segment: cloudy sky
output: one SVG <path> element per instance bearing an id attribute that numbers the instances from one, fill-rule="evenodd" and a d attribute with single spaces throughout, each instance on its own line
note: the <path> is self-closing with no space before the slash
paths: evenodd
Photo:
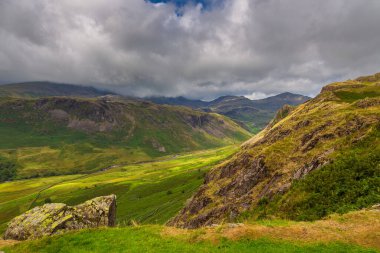
<path id="1" fill-rule="evenodd" d="M 246 95 L 252 98 L 258 98 L 287 91 L 308 95 L 315 95 L 323 85 L 333 81 L 343 80 L 380 71 L 380 0 L 201 0 L 195 1 L 123 0 L 0 0 L 0 83 L 41 80 L 70 83 L 89 84 L 114 90 L 124 94 L 141 96 L 156 95 L 184 95 L 188 97 L 208 99 L 227 94 Z"/>

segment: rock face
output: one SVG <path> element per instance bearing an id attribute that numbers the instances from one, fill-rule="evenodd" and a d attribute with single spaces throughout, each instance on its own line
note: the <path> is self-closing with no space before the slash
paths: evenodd
<path id="1" fill-rule="evenodd" d="M 42 206 L 36 207 L 15 218 L 10 222 L 4 235 L 4 239 L 22 240 L 39 238 L 45 236 L 62 233 L 66 231 L 83 229 L 86 228 L 94 228 L 104 226 L 114 226 L 116 218 L 116 195 L 110 195 L 108 196 L 101 196 L 87 201 L 82 204 L 75 206 L 67 206 L 66 204 L 56 203 L 46 204 Z"/>
<path id="2" fill-rule="evenodd" d="M 167 224 L 184 228 L 196 228 L 222 222 L 235 222 L 242 214 L 252 213 L 258 210 L 265 202 L 269 203 L 277 197 L 284 196 L 286 199 L 286 194 L 294 182 L 307 176 L 311 172 L 333 161 L 339 152 L 348 149 L 380 128 L 380 104 L 376 102 L 380 97 L 380 92 L 376 83 L 363 83 L 359 79 L 344 82 L 331 84 L 325 87 L 317 97 L 295 108 L 285 107 L 279 112 L 275 120 L 265 129 L 243 145 L 238 153 L 228 161 L 213 169 L 208 173 L 203 184 L 195 195 L 189 200 L 184 208 Z M 372 77 L 365 77 L 364 80 L 378 80 L 379 74 Z"/>

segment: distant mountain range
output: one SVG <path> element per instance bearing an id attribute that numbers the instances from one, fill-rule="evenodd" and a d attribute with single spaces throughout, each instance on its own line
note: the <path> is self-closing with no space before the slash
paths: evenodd
<path id="1" fill-rule="evenodd" d="M 67 84 L 50 82 L 25 82 L 23 83 L 19 83 L 0 85 L 0 96 L 17 97 L 35 97 L 62 96 L 85 97 L 96 97 L 111 94 L 116 94 L 110 91 L 102 90 L 89 86 L 83 86 L 71 84 Z"/>
<path id="2" fill-rule="evenodd" d="M 177 105 L 186 106 L 206 111 L 215 112 L 227 116 L 240 123 L 251 131 L 256 132 L 265 127 L 272 119 L 275 115 L 276 111 L 283 107 L 285 104 L 295 106 L 303 103 L 310 99 L 310 97 L 286 92 L 278 95 L 258 100 L 252 100 L 242 96 L 223 96 L 209 102 L 200 100 L 193 100 L 182 97 L 150 97 L 145 99 L 158 104 Z"/>
<path id="3" fill-rule="evenodd" d="M 194 100 L 183 97 L 149 97 L 141 99 L 137 98 L 127 98 L 130 100 L 146 100 L 158 104 L 167 105 L 184 106 L 208 112 L 215 112 L 227 116 L 235 121 L 248 130 L 255 133 L 262 129 L 272 120 L 275 115 L 276 111 L 283 107 L 285 104 L 294 106 L 305 102 L 311 98 L 305 96 L 286 92 L 278 95 L 258 100 L 252 100 L 242 96 L 223 96 L 211 101 Z M 106 90 L 102 90 L 89 86 L 84 86 L 69 84 L 46 82 L 25 82 L 12 84 L 0 85 L 0 96 L 5 97 L 31 98 L 46 97 L 58 97 L 62 96 L 69 97 L 80 97 L 91 98 L 109 95 L 117 95 L 116 93 Z"/>

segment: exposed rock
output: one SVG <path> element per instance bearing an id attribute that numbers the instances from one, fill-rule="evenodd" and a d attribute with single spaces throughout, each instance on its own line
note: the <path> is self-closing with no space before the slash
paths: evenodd
<path id="1" fill-rule="evenodd" d="M 158 151 L 164 153 L 166 152 L 166 148 L 157 141 L 158 140 L 153 139 L 152 142 L 152 144 L 153 148 L 154 148 Z"/>
<path id="2" fill-rule="evenodd" d="M 298 130 L 305 127 L 309 126 L 311 123 L 311 121 L 309 120 L 303 120 L 305 121 L 301 121 L 296 124 L 294 128 L 294 130 Z"/>
<path id="3" fill-rule="evenodd" d="M 52 109 L 54 110 L 50 110 L 49 113 L 51 117 L 52 118 L 57 121 L 60 122 L 64 122 L 68 120 L 69 120 L 70 115 L 65 111 L 60 109 Z"/>
<path id="4" fill-rule="evenodd" d="M 261 132 L 242 145 L 241 150 L 228 161 L 212 169 L 206 176 L 204 184 L 196 194 L 187 202 L 185 207 L 167 224 L 184 228 L 196 228 L 224 222 L 236 222 L 242 213 L 259 211 L 262 206 L 261 200 L 268 202 L 275 201 L 277 196 L 287 198 L 286 192 L 291 188 L 292 183 L 307 176 L 311 172 L 333 162 L 339 152 L 347 149 L 379 128 L 378 98 L 365 99 L 355 104 L 343 103 L 337 99 L 334 92 L 339 89 L 353 91 L 359 88 L 361 93 L 367 89 L 372 92 L 374 85 L 350 80 L 346 82 L 332 84 L 325 87 L 317 97 L 295 109 L 285 107 L 278 114 L 276 120 Z M 368 78 L 373 81 L 378 79 L 380 74 Z M 362 108 L 372 107 L 364 113 Z"/>
<path id="5" fill-rule="evenodd" d="M 370 107 L 379 106 L 380 104 L 380 98 L 367 98 L 360 100 L 355 103 L 356 106 L 360 108 L 366 108 Z"/>
<path id="6" fill-rule="evenodd" d="M 244 224 L 242 223 L 228 223 L 227 226 L 229 228 L 235 228 L 244 226 Z"/>
<path id="7" fill-rule="evenodd" d="M 97 132 L 107 132 L 112 130 L 114 126 L 113 124 L 108 122 L 104 122 L 98 123 L 94 121 L 86 119 L 82 120 L 74 119 L 72 121 L 71 119 L 68 125 L 68 128 L 72 128 L 73 129 L 90 133 Z"/>
<path id="8" fill-rule="evenodd" d="M 62 203 L 56 203 L 46 204 L 42 206 L 36 207 L 19 216 L 16 217 L 9 223 L 4 235 L 4 239 L 22 240 L 39 238 L 45 236 L 62 233 L 71 230 L 77 230 L 87 228 L 94 228 L 104 226 L 114 226 L 116 219 L 116 195 L 110 195 L 108 196 L 102 196 L 87 201 L 82 204 L 75 206 L 68 206 Z"/>
<path id="9" fill-rule="evenodd" d="M 303 146 L 313 139 L 314 136 L 321 132 L 328 127 L 332 125 L 332 121 L 327 121 L 327 122 L 317 127 L 311 131 L 307 133 L 304 135 L 303 136 L 301 140 L 301 145 Z"/>
<path id="10" fill-rule="evenodd" d="M 283 119 L 291 113 L 295 108 L 296 107 L 286 104 L 279 110 L 278 110 L 273 120 L 269 123 L 268 127 L 272 127 L 277 123 Z"/>
<path id="11" fill-rule="evenodd" d="M 356 81 L 365 82 L 373 82 L 380 81 L 380 72 L 378 73 L 377 73 L 373 75 L 367 76 L 363 76 L 356 79 Z"/>

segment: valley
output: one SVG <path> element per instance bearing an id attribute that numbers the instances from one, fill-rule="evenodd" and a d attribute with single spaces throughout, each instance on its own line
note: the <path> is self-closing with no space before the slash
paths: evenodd
<path id="1" fill-rule="evenodd" d="M 155 97 L 145 98 L 148 100 L 158 104 L 179 105 L 210 112 L 214 112 L 228 117 L 234 120 L 252 133 L 257 133 L 267 126 L 273 118 L 278 110 L 282 108 L 285 105 L 296 106 L 305 102 L 312 98 L 305 96 L 286 92 L 263 99 L 252 100 L 243 96 L 223 96 L 211 101 L 193 100 L 182 97 L 170 98 L 172 97 Z"/>
<path id="2" fill-rule="evenodd" d="M 110 247 L 115 252 L 139 252 L 143 249 L 148 252 L 232 252 L 366 252 L 380 251 L 379 239 L 379 177 L 380 167 L 379 94 L 378 84 L 379 74 L 327 85 L 318 96 L 298 106 L 284 104 L 264 130 L 254 136 L 242 126 L 228 117 L 216 113 L 193 109 L 189 106 L 161 105 L 139 99 L 108 95 L 97 97 L 69 97 L 65 96 L 31 97 L 5 97 L 0 103 L 0 168 L 2 172 L 0 187 L 0 233 L 4 232 L 11 219 L 35 207 L 52 203 L 63 203 L 73 206 L 95 197 L 113 194 L 117 195 L 116 228 L 101 228 L 82 230 L 25 242 L 0 239 L 0 249 L 6 252 L 56 252 L 61 249 L 70 252 L 108 252 Z"/>
<path id="3" fill-rule="evenodd" d="M 147 161 L 165 155 L 237 144 L 249 138 L 251 134 L 230 119 L 214 113 L 207 113 L 193 110 L 189 108 L 159 105 L 134 99 L 111 97 L 92 98 L 55 97 L 39 98 L 5 98 L 0 101 L 0 158 L 14 164 L 16 173 L 8 179 L 16 179 L 69 174 L 88 173 L 102 170 L 112 166 Z"/>
<path id="4" fill-rule="evenodd" d="M 135 0 L 59 1 L 37 0 L 0 0 L 0 253 L 380 253 L 380 0 Z"/>
<path id="5" fill-rule="evenodd" d="M 153 161 L 122 166 L 90 174 L 83 174 L 47 177 L 13 181 L 0 184 L 0 233 L 3 233 L 7 223 L 10 219 L 36 206 L 52 202 L 59 202 L 74 205 L 97 196 L 112 194 L 117 194 L 117 223 L 122 226 L 130 225 L 132 221 L 144 224 L 163 224 L 181 209 L 186 200 L 193 194 L 203 181 L 204 175 L 209 169 L 231 156 L 237 150 L 239 146 L 229 146 L 223 148 L 207 150 L 161 157 Z"/>

